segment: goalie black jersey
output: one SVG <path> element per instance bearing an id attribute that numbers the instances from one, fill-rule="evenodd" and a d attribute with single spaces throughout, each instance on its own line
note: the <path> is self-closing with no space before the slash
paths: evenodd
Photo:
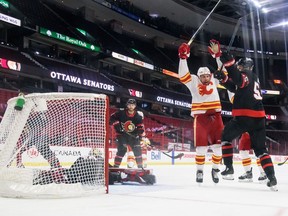
<path id="1" fill-rule="evenodd" d="M 143 121 L 144 117 L 143 113 L 140 111 L 136 111 L 132 114 L 129 114 L 125 108 L 114 113 L 110 116 L 110 124 L 113 124 L 115 129 L 118 133 L 124 134 L 127 133 L 132 135 L 136 137 L 137 136 L 141 136 L 139 137 L 145 136 L 145 130 Z"/>
<path id="2" fill-rule="evenodd" d="M 265 112 L 264 107 L 262 101 L 262 95 L 259 80 L 257 75 L 251 71 L 239 71 L 236 66 L 232 66 L 229 70 L 229 79 L 224 85 L 227 89 L 235 92 L 232 110 L 232 116 L 245 116 L 259 118 L 265 117 Z"/>

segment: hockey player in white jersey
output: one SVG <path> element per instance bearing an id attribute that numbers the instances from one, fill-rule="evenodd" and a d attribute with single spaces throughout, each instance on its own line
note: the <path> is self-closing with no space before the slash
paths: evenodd
<path id="1" fill-rule="evenodd" d="M 184 43 L 178 48 L 179 59 L 179 70 L 178 70 L 180 81 L 187 86 L 191 93 L 192 97 L 191 115 L 194 117 L 194 144 L 196 148 L 196 158 L 195 156 L 197 170 L 196 177 L 196 182 L 201 183 L 203 182 L 203 171 L 205 162 L 205 158 L 208 148 L 211 148 L 213 152 L 212 159 L 212 179 L 215 183 L 219 183 L 218 171 L 219 173 L 219 165 L 222 158 L 221 143 L 221 135 L 223 127 L 223 123 L 221 115 L 221 105 L 217 87 L 219 82 L 213 75 L 207 67 L 200 67 L 196 75 L 190 73 L 187 62 L 187 59 L 190 55 L 190 48 L 188 44 Z"/>

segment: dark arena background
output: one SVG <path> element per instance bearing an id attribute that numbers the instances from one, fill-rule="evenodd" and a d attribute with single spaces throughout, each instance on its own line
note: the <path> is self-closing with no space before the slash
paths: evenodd
<path id="1" fill-rule="evenodd" d="M 0 111 L 3 116 L 7 100 L 23 92 L 24 94 L 38 92 L 78 92 L 103 93 L 109 96 L 111 113 L 124 106 L 127 98 L 134 97 L 137 101 L 138 109 L 144 112 L 146 129 L 151 142 L 160 149 L 165 150 L 169 144 L 186 151 L 193 151 L 193 120 L 190 115 L 191 96 L 188 90 L 178 79 L 178 62 L 177 49 L 180 44 L 189 40 L 218 1 L 181 0 L 165 1 L 164 5 L 159 1 L 122 0 L 64 1 L 50 0 L 32 1 L 0 0 L 1 15 L 0 48 L 1 67 L 0 82 Z M 266 114 L 267 144 L 270 154 L 287 154 L 288 150 L 288 116 L 287 83 L 288 78 L 287 59 L 287 27 L 284 22 L 287 15 L 287 2 L 278 0 L 271 3 L 255 1 L 222 0 L 196 36 L 191 47 L 189 66 L 192 73 L 196 73 L 199 66 L 206 66 L 215 71 L 216 65 L 207 51 L 209 40 L 213 38 L 219 40 L 237 58 L 245 56 L 254 59 L 256 72 L 259 76 L 262 87 Z M 231 107 L 225 90 L 219 88 L 223 110 L 223 118 L 226 123 L 231 117 Z M 110 134 L 110 147 L 115 147 L 114 130 Z M 237 139 L 234 144 L 237 152 Z"/>

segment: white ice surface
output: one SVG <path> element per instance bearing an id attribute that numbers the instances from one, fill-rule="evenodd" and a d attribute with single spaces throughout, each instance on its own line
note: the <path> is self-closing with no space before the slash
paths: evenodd
<path id="1" fill-rule="evenodd" d="M 235 165 L 235 181 L 222 180 L 216 185 L 212 182 L 210 165 L 205 165 L 204 176 L 204 181 L 200 186 L 195 181 L 195 165 L 156 166 L 152 167 L 157 179 L 157 183 L 153 186 L 139 185 L 123 185 L 119 184 L 110 186 L 109 190 L 109 194 L 105 194 L 79 198 L 53 199 L 28 199 L 0 198 L 0 212 L 1 216 L 8 216 L 12 215 L 21 216 L 59 216 L 63 215 L 68 216 L 124 216 L 133 215 L 137 216 L 172 215 L 176 215 L 227 216 L 257 216 L 288 216 L 288 163 L 281 166 L 275 165 L 276 175 L 278 182 L 278 192 L 271 191 L 265 184 L 259 184 L 257 180 L 259 173 L 257 166 L 253 166 L 254 183 L 238 183 L 237 177 L 243 173 L 243 169 L 241 165 Z"/>

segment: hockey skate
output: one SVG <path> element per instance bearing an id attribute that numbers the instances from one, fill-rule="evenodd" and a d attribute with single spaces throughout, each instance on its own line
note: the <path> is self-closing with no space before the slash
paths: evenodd
<path id="1" fill-rule="evenodd" d="M 267 177 L 265 173 L 266 172 L 261 172 L 259 177 L 258 178 L 259 183 L 263 183 L 267 181 Z"/>
<path id="2" fill-rule="evenodd" d="M 203 171 L 201 170 L 197 170 L 196 177 L 196 182 L 199 183 L 203 183 Z"/>
<path id="3" fill-rule="evenodd" d="M 212 169 L 211 173 L 212 175 L 212 179 L 214 183 L 218 183 L 219 181 L 218 172 L 220 172 L 220 170 L 218 169 Z"/>
<path id="4" fill-rule="evenodd" d="M 267 182 L 267 186 L 271 189 L 270 190 L 274 191 L 278 191 L 276 184 L 277 186 L 277 180 L 275 176 L 274 175 L 270 177 Z"/>
<path id="5" fill-rule="evenodd" d="M 233 176 L 234 172 L 234 169 L 232 165 L 231 166 L 227 167 L 229 166 L 226 166 L 225 170 L 221 172 L 222 178 L 226 180 L 234 180 L 234 174 Z"/>
<path id="6" fill-rule="evenodd" d="M 253 178 L 252 167 L 250 171 L 247 171 L 242 175 L 238 177 L 239 182 L 253 182 Z"/>

